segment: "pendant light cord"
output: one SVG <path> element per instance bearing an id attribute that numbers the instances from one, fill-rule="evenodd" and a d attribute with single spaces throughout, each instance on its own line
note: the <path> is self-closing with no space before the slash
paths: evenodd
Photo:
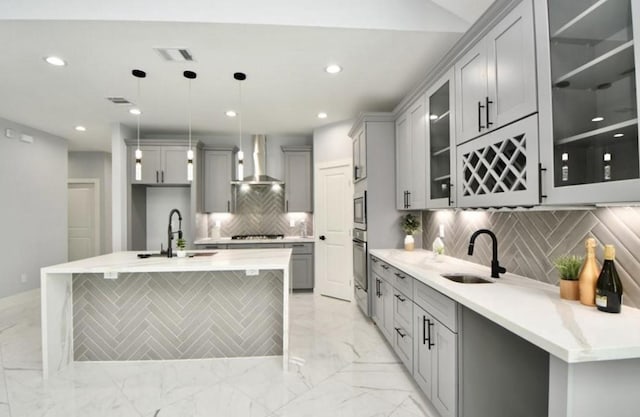
<path id="1" fill-rule="evenodd" d="M 243 114 L 242 103 L 242 81 L 238 79 L 239 97 L 239 115 L 238 119 L 239 123 L 239 150 L 242 151 L 242 118 Z"/>
<path id="2" fill-rule="evenodd" d="M 191 98 L 191 90 L 192 84 L 191 79 L 189 79 L 188 94 L 188 106 L 189 110 L 188 113 L 189 121 L 188 119 L 189 127 L 189 150 L 193 149 L 192 148 L 192 142 L 191 138 L 192 134 L 192 119 Z"/>
<path id="3" fill-rule="evenodd" d="M 138 104 L 138 109 L 139 111 L 137 115 L 137 149 L 140 149 L 140 119 L 141 113 L 140 96 L 140 78 L 137 78 L 137 96 L 136 100 Z"/>

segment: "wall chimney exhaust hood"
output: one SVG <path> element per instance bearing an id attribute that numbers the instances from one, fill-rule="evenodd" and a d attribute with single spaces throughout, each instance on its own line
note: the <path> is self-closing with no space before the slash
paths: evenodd
<path id="1" fill-rule="evenodd" d="M 254 172 L 252 176 L 247 176 L 241 180 L 231 181 L 231 185 L 276 185 L 274 184 L 283 185 L 284 181 L 266 175 L 266 135 L 253 135 L 253 153 L 252 151 Z"/>

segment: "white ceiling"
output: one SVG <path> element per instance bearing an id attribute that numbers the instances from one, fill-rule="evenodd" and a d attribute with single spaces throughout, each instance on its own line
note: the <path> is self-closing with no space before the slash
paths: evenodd
<path id="1" fill-rule="evenodd" d="M 390 111 L 428 72 L 492 0 L 401 0 L 393 3 L 383 0 L 354 0 L 348 11 L 335 0 L 297 2 L 298 8 L 285 13 L 265 12 L 264 2 L 284 8 L 288 0 L 270 2 L 234 1 L 250 7 L 251 13 L 231 6 L 230 0 L 219 1 L 215 7 L 224 6 L 224 13 L 201 5 L 200 9 L 143 8 L 127 11 L 128 2 L 115 0 L 109 12 L 88 1 L 50 2 L 43 0 L 40 8 L 17 0 L 5 0 L 9 2 L 0 18 L 0 116 L 67 138 L 71 150 L 110 150 L 111 125 L 118 122 L 134 127 L 136 119 L 123 107 L 108 102 L 105 97 L 120 96 L 136 102 L 136 79 L 130 75 L 133 68 L 144 69 L 148 75 L 141 83 L 142 131 L 147 135 L 173 133 L 185 136 L 188 117 L 188 85 L 181 72 L 187 69 L 196 71 L 199 77 L 192 82 L 193 135 L 225 135 L 238 132 L 238 121 L 224 116 L 225 110 L 238 108 L 238 86 L 232 76 L 235 71 L 247 72 L 248 79 L 243 84 L 243 133 L 309 134 L 318 126 L 355 117 L 360 111 Z M 187 47 L 197 60 L 188 64 L 166 62 L 152 49 L 159 47 Z M 41 59 L 50 54 L 62 56 L 69 64 L 65 67 L 52 67 Z M 327 63 L 339 63 L 345 70 L 336 76 L 324 73 Z M 75 132 L 74 125 L 86 125 L 86 133 Z M 315 116 L 321 110 L 330 116 L 322 121 Z M 204 0 L 188 0 L 193 3 L 208 3 Z M 356 13 L 358 7 L 368 13 Z M 92 20 L 101 16 L 109 20 Z"/>

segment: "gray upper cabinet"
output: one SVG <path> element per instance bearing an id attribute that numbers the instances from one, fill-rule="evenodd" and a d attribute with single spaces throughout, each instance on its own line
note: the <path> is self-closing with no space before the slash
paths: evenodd
<path id="1" fill-rule="evenodd" d="M 313 192 L 312 169 L 312 146 L 283 146 L 282 149 L 284 153 L 285 191 L 285 210 L 288 212 L 313 212 Z"/>
<path id="2" fill-rule="evenodd" d="M 640 159 L 637 120 L 638 97 L 635 90 L 639 79 L 636 69 L 640 63 L 636 49 L 635 37 L 640 10 L 634 9 L 637 3 L 627 0 L 606 0 L 595 2 L 577 2 L 569 0 L 549 0 L 546 9 L 542 6 L 536 16 L 539 51 L 538 60 L 543 63 L 541 67 L 539 96 L 541 104 L 541 137 L 550 138 L 541 143 L 541 155 L 546 177 L 543 202 L 549 204 L 627 202 L 640 200 Z"/>
<path id="3" fill-rule="evenodd" d="M 442 79 L 434 84 L 427 92 L 426 108 L 427 118 L 427 145 L 428 161 L 426 165 L 427 187 L 427 208 L 445 208 L 454 206 L 455 202 L 453 197 L 452 188 L 455 183 L 455 167 L 456 145 L 454 137 L 455 127 L 455 118 L 452 109 L 454 103 L 453 84 L 453 74 L 451 70 Z"/>
<path id="4" fill-rule="evenodd" d="M 353 166 L 354 174 L 353 178 L 355 183 L 367 177 L 367 159 L 366 127 L 365 126 L 355 134 L 352 140 L 352 144 Z"/>
<path id="5" fill-rule="evenodd" d="M 204 150 L 204 211 L 209 213 L 214 212 L 231 212 L 232 208 L 232 196 L 231 183 L 233 171 L 233 147 L 228 149 Z"/>
<path id="6" fill-rule="evenodd" d="M 396 205 L 399 210 L 414 210 L 426 208 L 426 111 L 426 102 L 424 94 L 411 105 L 407 111 L 399 116 L 396 122 Z"/>
<path id="7" fill-rule="evenodd" d="M 534 31 L 533 22 L 533 10 L 531 0 L 524 0 L 503 19 L 482 39 L 455 64 L 456 92 L 456 109 L 457 143 L 460 144 L 533 113 L 537 110 Z"/>
<path id="8" fill-rule="evenodd" d="M 141 181 L 136 181 L 134 177 L 134 153 L 137 146 L 130 146 L 131 176 L 131 182 L 137 184 L 144 184 L 151 185 L 155 184 L 178 185 L 186 185 L 190 184 L 187 178 L 187 153 L 188 147 L 184 146 L 161 146 L 141 145 L 140 148 L 142 152 L 142 177 Z"/>

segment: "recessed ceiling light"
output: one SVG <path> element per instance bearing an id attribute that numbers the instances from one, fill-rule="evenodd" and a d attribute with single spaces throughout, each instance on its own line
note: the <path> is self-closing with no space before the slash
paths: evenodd
<path id="1" fill-rule="evenodd" d="M 129 111 L 130 114 L 135 115 L 140 115 L 142 113 L 140 109 L 136 108 L 131 108 Z"/>
<path id="2" fill-rule="evenodd" d="M 342 69 L 339 65 L 333 64 L 332 65 L 328 65 L 325 69 L 326 72 L 331 74 L 335 74 L 341 72 L 342 70 Z"/>
<path id="3" fill-rule="evenodd" d="M 617 133 L 612 136 L 615 138 L 619 138 L 624 136 L 624 134 L 622 133 Z"/>
<path id="4" fill-rule="evenodd" d="M 237 115 L 237 113 L 236 112 L 232 110 L 229 110 L 225 113 L 227 117 L 236 117 Z"/>
<path id="5" fill-rule="evenodd" d="M 44 58 L 46 62 L 54 66 L 64 66 L 66 65 L 66 61 L 65 61 L 61 58 L 54 56 L 49 56 Z"/>
<path id="6" fill-rule="evenodd" d="M 80 132 L 84 132 L 86 131 L 86 127 L 79 125 L 77 126 L 75 126 L 75 130 Z"/>
<path id="7" fill-rule="evenodd" d="M 328 117 L 327 113 L 323 112 L 319 112 L 321 113 L 318 113 L 317 117 L 321 119 L 326 119 Z"/>
<path id="8" fill-rule="evenodd" d="M 604 120 L 604 117 L 599 116 L 592 118 L 592 122 L 599 122 Z"/>

